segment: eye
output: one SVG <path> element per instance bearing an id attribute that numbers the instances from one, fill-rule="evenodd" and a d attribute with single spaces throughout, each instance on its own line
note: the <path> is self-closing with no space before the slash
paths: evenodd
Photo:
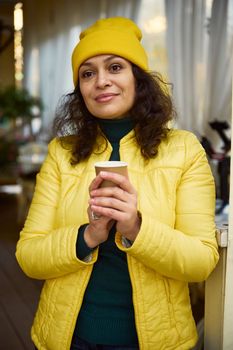
<path id="1" fill-rule="evenodd" d="M 81 78 L 86 79 L 91 78 L 93 75 L 94 74 L 93 71 L 88 70 L 86 71 L 81 72 Z"/>
<path id="2" fill-rule="evenodd" d="M 114 73 L 116 73 L 120 71 L 122 67 L 120 64 L 116 63 L 112 64 L 110 67 L 110 71 Z"/>

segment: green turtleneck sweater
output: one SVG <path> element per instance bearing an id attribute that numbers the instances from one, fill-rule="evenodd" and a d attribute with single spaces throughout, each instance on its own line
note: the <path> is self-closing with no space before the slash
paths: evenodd
<path id="1" fill-rule="evenodd" d="M 74 340 L 76 335 L 77 336 L 89 342 L 97 344 L 116 345 L 135 345 L 138 343 L 136 330 L 135 326 L 134 311 L 132 300 L 132 290 L 127 263 L 126 254 L 118 249 L 115 243 L 115 235 L 116 229 L 114 225 L 109 234 L 108 240 L 99 245 L 99 253 L 97 262 L 94 265 L 91 277 L 85 293 L 81 309 L 77 321 L 74 333 Z M 119 145 L 121 138 L 125 136 L 133 127 L 133 122 L 128 118 L 118 120 L 98 120 L 99 126 L 111 144 L 113 149 L 110 160 L 120 160 L 119 149 Z M 77 255 L 81 260 L 92 251 L 85 243 L 83 236 L 86 225 L 80 227 L 77 244 Z"/>

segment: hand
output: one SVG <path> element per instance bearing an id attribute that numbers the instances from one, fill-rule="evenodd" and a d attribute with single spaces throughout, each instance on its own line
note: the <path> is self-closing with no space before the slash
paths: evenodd
<path id="1" fill-rule="evenodd" d="M 89 224 L 86 228 L 84 234 L 84 239 L 86 243 L 90 248 L 94 248 L 108 239 L 108 236 L 111 229 L 115 221 L 108 217 L 101 215 L 97 215 L 92 209 L 90 205 L 89 206 L 87 210 L 87 211 L 89 219 Z M 103 180 L 100 178 L 96 177 L 92 182 L 89 187 L 89 191 L 90 195 L 93 190 L 97 189 L 100 184 Z"/>
<path id="2" fill-rule="evenodd" d="M 101 172 L 95 179 L 90 187 L 90 198 L 89 202 L 91 211 L 100 216 L 100 218 L 97 222 L 106 218 L 108 218 L 117 222 L 116 228 L 123 236 L 132 241 L 135 240 L 140 229 L 141 224 L 141 220 L 138 215 L 137 204 L 137 193 L 127 177 L 115 173 L 107 172 Z M 115 183 L 118 186 L 114 187 L 99 188 L 99 186 L 103 180 L 109 180 Z"/>

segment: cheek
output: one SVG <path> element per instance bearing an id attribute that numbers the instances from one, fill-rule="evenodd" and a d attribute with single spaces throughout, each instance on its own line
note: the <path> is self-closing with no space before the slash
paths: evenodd
<path id="1" fill-rule="evenodd" d="M 82 83 L 84 82 L 80 82 L 79 89 L 80 87 L 80 91 L 83 97 L 84 99 L 84 97 L 86 98 L 88 96 L 90 88 L 88 83 L 86 82 Z"/>
<path id="2" fill-rule="evenodd" d="M 85 88 L 80 85 L 80 91 L 82 96 L 85 103 L 86 104 L 88 104 L 88 94 L 89 96 L 88 90 L 85 86 Z"/>

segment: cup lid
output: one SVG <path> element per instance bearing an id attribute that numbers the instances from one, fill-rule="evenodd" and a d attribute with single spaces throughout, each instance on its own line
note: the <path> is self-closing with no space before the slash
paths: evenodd
<path id="1" fill-rule="evenodd" d="M 127 166 L 128 164 L 126 162 L 122 161 L 99 161 L 101 162 L 97 162 L 93 165 L 96 167 L 116 167 Z"/>

